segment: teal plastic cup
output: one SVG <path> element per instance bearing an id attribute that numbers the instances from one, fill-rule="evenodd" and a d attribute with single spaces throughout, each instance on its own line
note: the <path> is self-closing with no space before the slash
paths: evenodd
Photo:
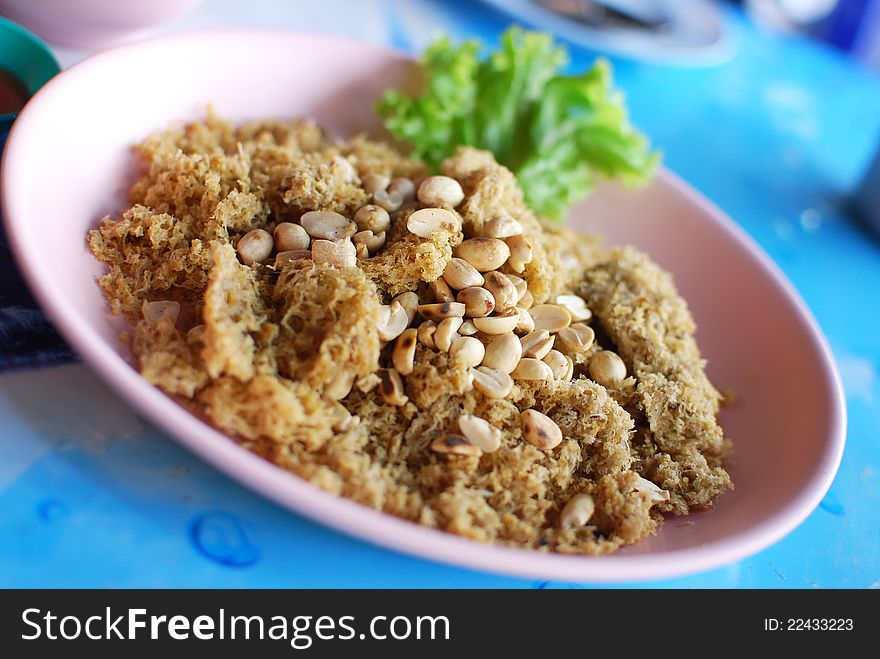
<path id="1" fill-rule="evenodd" d="M 22 84 L 26 93 L 26 98 L 29 98 L 52 77 L 60 72 L 61 68 L 46 44 L 26 29 L 7 19 L 0 17 L 0 68 L 4 69 Z M 18 113 L 14 112 L 0 115 L 0 148 L 5 141 L 6 136 Z"/>

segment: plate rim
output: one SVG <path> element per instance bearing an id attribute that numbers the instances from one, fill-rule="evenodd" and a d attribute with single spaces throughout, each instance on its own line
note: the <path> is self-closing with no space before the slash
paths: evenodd
<path id="1" fill-rule="evenodd" d="M 827 341 L 809 309 L 782 271 L 746 232 L 706 197 L 666 168 L 659 169 L 655 184 L 668 186 L 704 213 L 748 253 L 796 310 L 818 357 L 828 387 L 829 417 L 828 440 L 810 481 L 773 516 L 747 530 L 711 543 L 663 553 L 660 561 L 657 553 L 626 555 L 589 556 L 546 553 L 485 543 L 418 525 L 325 491 L 243 448 L 146 381 L 109 343 L 103 340 L 74 306 L 53 293 L 40 271 L 38 260 L 30 253 L 11 218 L 19 217 L 10 156 L 20 149 L 20 138 L 42 104 L 51 102 L 52 96 L 80 72 L 120 53 L 152 50 L 170 41 L 284 38 L 339 42 L 397 58 L 412 59 L 403 52 L 354 40 L 283 30 L 204 30 L 161 37 L 105 51 L 77 64 L 52 79 L 26 105 L 10 132 L 0 174 L 0 199 L 7 236 L 15 261 L 44 311 L 89 368 L 110 385 L 114 392 L 178 443 L 228 477 L 280 505 L 321 524 L 379 546 L 447 564 L 522 577 L 589 583 L 621 583 L 683 576 L 719 567 L 745 558 L 779 541 L 803 522 L 816 507 L 830 487 L 842 459 L 846 435 L 846 405 L 841 381 Z"/>

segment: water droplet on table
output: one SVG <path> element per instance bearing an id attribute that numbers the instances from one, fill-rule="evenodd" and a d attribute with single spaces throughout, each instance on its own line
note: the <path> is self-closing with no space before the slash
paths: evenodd
<path id="1" fill-rule="evenodd" d="M 229 567 L 247 567 L 257 562 L 260 556 L 260 549 L 252 543 L 241 520 L 229 513 L 221 512 L 213 512 L 200 515 L 193 520 L 190 527 L 190 535 L 195 548 L 203 555 L 216 562 Z"/>
<path id="2" fill-rule="evenodd" d="M 38 515 L 44 520 L 48 522 L 52 522 L 60 520 L 68 514 L 69 510 L 65 503 L 56 499 L 47 499 L 38 503 L 37 510 Z"/>
<path id="3" fill-rule="evenodd" d="M 556 590 L 577 589 L 581 589 L 584 587 L 576 583 L 545 581 L 538 581 L 533 583 L 532 588 L 540 590 Z"/>
<path id="4" fill-rule="evenodd" d="M 835 495 L 828 493 L 819 504 L 820 508 L 836 516 L 845 516 L 845 509 L 843 504 L 839 501 Z"/>
<path id="5" fill-rule="evenodd" d="M 815 231 L 821 227 L 822 221 L 822 217 L 820 212 L 813 208 L 807 208 L 800 215 L 799 222 L 802 229 L 809 232 Z"/>
<path id="6" fill-rule="evenodd" d="M 774 220 L 773 227 L 777 237 L 784 241 L 791 241 L 795 235 L 794 225 L 786 219 L 782 218 L 775 221 Z"/>

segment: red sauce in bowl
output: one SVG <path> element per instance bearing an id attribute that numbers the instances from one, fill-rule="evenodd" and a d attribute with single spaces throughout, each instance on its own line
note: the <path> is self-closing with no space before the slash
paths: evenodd
<path id="1" fill-rule="evenodd" d="M 0 115 L 18 112 L 23 106 L 28 98 L 28 93 L 25 85 L 18 80 L 12 73 L 0 67 Z"/>

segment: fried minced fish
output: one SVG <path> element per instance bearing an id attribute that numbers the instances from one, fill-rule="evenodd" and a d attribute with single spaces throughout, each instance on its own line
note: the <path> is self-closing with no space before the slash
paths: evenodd
<path id="1" fill-rule="evenodd" d="M 144 169 L 130 191 L 131 207 L 89 232 L 88 246 L 108 270 L 99 280 L 112 312 L 126 316 L 134 326 L 126 336 L 144 377 L 246 447 L 323 489 L 414 522 L 485 542 L 567 553 L 604 554 L 645 538 L 661 526 L 664 512 L 678 515 L 709 506 L 731 484 L 723 463 L 730 446 L 716 420 L 720 397 L 705 374 L 690 314 L 668 275 L 635 249 L 604 250 L 598 238 L 543 224 L 525 204 L 515 178 L 487 152 L 464 147 L 441 165 L 444 174 L 459 181 L 465 199 L 447 209 L 461 226 L 438 230 L 425 239 L 408 231 L 408 216 L 420 206 L 410 195 L 393 210 L 384 245 L 353 265 L 340 266 L 304 258 L 244 265 L 235 252 L 240 237 L 255 229 L 273 230 L 280 222 L 295 222 L 308 210 L 334 211 L 348 218 L 374 198 L 363 183 L 366 176 L 420 180 L 428 171 L 390 145 L 361 136 L 339 143 L 308 121 L 255 121 L 236 126 L 209 114 L 206 120 L 152 135 L 135 149 Z M 506 263 L 500 271 L 523 279 L 535 305 L 561 294 L 580 294 L 591 306 L 598 339 L 587 350 L 570 356 L 572 379 L 515 380 L 504 398 L 489 396 L 473 383 L 473 372 L 449 353 L 418 340 L 393 404 L 387 390 L 394 346 L 383 341 L 378 330 L 394 296 L 415 292 L 420 302 L 434 301 L 429 284 L 440 280 L 458 245 L 467 237 L 481 235 L 489 221 L 502 215 L 515 218 L 529 242 L 530 258 L 519 270 Z M 456 431 L 462 414 L 478 416 L 502 432 L 497 450 L 459 454 L 431 450 L 434 439 Z M 523 434 L 521 412 L 539 411 L 561 430 L 562 442 L 550 450 L 530 444 Z M 590 356 L 602 348 L 621 355 L 630 377 L 606 387 L 588 377 Z M 577 494 L 588 494 L 595 505 L 588 523 L 573 527 L 560 522 L 564 505 Z M 142 315 L 143 304 L 161 300 L 179 302 L 179 317 Z M 478 331 L 475 337 L 487 343 L 492 337 Z"/>

